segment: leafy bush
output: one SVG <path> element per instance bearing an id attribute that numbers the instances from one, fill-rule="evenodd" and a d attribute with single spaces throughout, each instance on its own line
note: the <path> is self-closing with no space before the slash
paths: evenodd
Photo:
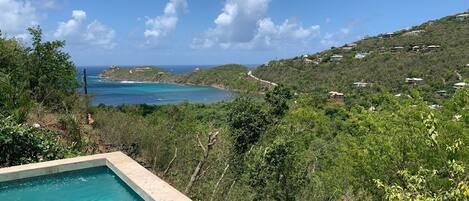
<path id="1" fill-rule="evenodd" d="M 63 146 L 59 143 L 57 134 L 53 132 L 24 125 L 19 125 L 10 117 L 4 118 L 0 116 L 0 166 L 10 166 L 41 161 L 59 159 L 64 157 L 65 153 Z"/>

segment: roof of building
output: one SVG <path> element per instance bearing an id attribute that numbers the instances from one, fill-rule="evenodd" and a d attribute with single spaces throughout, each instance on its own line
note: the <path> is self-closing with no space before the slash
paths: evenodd
<path id="1" fill-rule="evenodd" d="M 468 84 L 464 82 L 458 82 L 460 83 L 455 83 L 454 86 L 468 86 L 469 84 Z"/>
<path id="2" fill-rule="evenodd" d="M 406 81 L 421 81 L 424 79 L 420 78 L 416 78 L 414 77 L 412 78 L 406 78 Z"/>
<path id="3" fill-rule="evenodd" d="M 339 96 L 343 96 L 344 94 L 339 92 L 333 91 L 328 92 L 329 95 Z"/>

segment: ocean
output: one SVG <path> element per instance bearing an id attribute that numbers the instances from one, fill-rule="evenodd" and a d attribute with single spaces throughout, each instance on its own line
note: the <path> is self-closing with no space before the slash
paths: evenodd
<path id="1" fill-rule="evenodd" d="M 101 104 L 110 105 L 133 104 L 149 104 L 154 105 L 175 104 L 183 102 L 202 103 L 212 103 L 230 100 L 236 93 L 211 87 L 174 84 L 169 84 L 145 82 L 117 81 L 111 81 L 103 79 L 97 76 L 108 66 L 82 66 L 77 68 L 78 73 L 77 78 L 83 84 L 83 69 L 87 68 L 88 93 L 92 98 L 92 104 L 95 105 Z M 167 65 L 158 67 L 163 68 L 173 73 L 183 73 L 193 71 L 195 67 L 204 68 L 208 68 L 213 66 L 204 67 L 193 65 Z M 83 94 L 83 87 L 79 90 Z"/>

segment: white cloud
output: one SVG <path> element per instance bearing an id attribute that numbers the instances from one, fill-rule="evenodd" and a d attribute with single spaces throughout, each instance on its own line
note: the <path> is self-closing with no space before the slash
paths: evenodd
<path id="1" fill-rule="evenodd" d="M 144 36 L 148 39 L 147 43 L 158 43 L 162 39 L 172 32 L 176 28 L 179 18 L 178 13 L 182 10 L 187 8 L 187 0 L 171 0 L 166 4 L 163 15 L 152 18 L 148 18 L 145 23 L 147 28 L 144 32 Z"/>
<path id="2" fill-rule="evenodd" d="M 54 37 L 61 38 L 67 37 L 71 35 L 77 34 L 79 33 L 82 22 L 82 21 L 86 19 L 86 12 L 85 12 L 81 10 L 73 10 L 72 13 L 72 19 L 71 19 L 66 22 L 59 22 L 59 25 L 57 29 L 54 34 Z"/>
<path id="3" fill-rule="evenodd" d="M 85 40 L 89 41 L 105 48 L 111 49 L 115 47 L 117 45 L 114 41 L 115 35 L 115 31 L 99 22 L 99 21 L 95 20 L 87 26 L 87 29 L 85 33 Z"/>
<path id="4" fill-rule="evenodd" d="M 32 5 L 30 1 L 10 0 L 0 0 L 0 30 L 5 33 L 12 36 L 20 37 L 24 36 L 27 28 L 38 24 L 38 16 L 36 8 Z"/>
<path id="5" fill-rule="evenodd" d="M 191 46 L 197 49 L 217 47 L 225 49 L 231 48 L 252 49 L 261 49 L 278 48 L 287 45 L 294 45 L 303 44 L 319 34 L 320 27 L 316 25 L 308 27 L 303 27 L 298 21 L 286 19 L 281 25 L 276 25 L 271 19 L 267 17 L 267 12 L 270 0 L 227 0 L 221 14 L 214 20 L 215 28 L 210 29 L 201 36 L 194 39 Z"/>
<path id="6" fill-rule="evenodd" d="M 65 22 L 59 22 L 58 29 L 54 32 L 53 36 L 58 39 L 62 39 L 66 40 L 73 45 L 77 44 L 81 44 L 86 41 L 88 45 L 93 45 L 108 49 L 113 48 L 117 45 L 114 41 L 115 37 L 115 31 L 100 22 L 96 20 L 93 21 L 86 26 L 84 25 L 87 18 L 86 12 L 82 10 L 73 10 L 72 13 L 72 18 Z"/>

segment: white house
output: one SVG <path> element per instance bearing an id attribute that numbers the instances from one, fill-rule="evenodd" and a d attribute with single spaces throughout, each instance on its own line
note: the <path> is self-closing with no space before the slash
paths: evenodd
<path id="1" fill-rule="evenodd" d="M 383 38 L 390 38 L 394 36 L 394 33 L 392 32 L 387 32 L 389 33 L 385 33 L 380 36 Z"/>
<path id="2" fill-rule="evenodd" d="M 358 59 L 362 59 L 369 55 L 369 53 L 365 52 L 359 52 L 355 54 L 355 58 Z"/>
<path id="3" fill-rule="evenodd" d="M 454 88 L 459 89 L 469 88 L 469 84 L 464 82 L 459 82 L 461 83 L 456 83 L 454 84 Z"/>
<path id="4" fill-rule="evenodd" d="M 430 50 L 436 50 L 440 48 L 442 46 L 438 45 L 430 45 L 426 47 Z"/>
<path id="5" fill-rule="evenodd" d="M 344 94 L 339 92 L 333 91 L 331 91 L 327 94 L 329 94 L 329 98 L 331 99 L 338 100 L 343 100 L 344 98 Z"/>
<path id="6" fill-rule="evenodd" d="M 331 61 L 341 61 L 343 59 L 343 55 L 342 55 L 334 54 L 336 55 L 332 55 L 330 58 Z"/>
<path id="7" fill-rule="evenodd" d="M 469 18 L 469 14 L 465 13 L 466 14 L 461 14 L 456 16 L 456 19 L 462 21 L 463 21 Z"/>
<path id="8" fill-rule="evenodd" d="M 424 32 L 424 30 L 415 30 L 408 32 L 403 35 L 410 36 L 418 36 L 419 34 Z"/>
<path id="9" fill-rule="evenodd" d="M 360 88 L 365 87 L 369 84 L 368 83 L 361 81 L 353 83 L 355 86 Z"/>
<path id="10" fill-rule="evenodd" d="M 405 48 L 401 46 L 395 46 L 397 47 L 393 47 L 392 50 L 395 51 L 401 51 Z"/>
<path id="11" fill-rule="evenodd" d="M 394 95 L 397 97 L 413 98 L 409 95 L 400 93 L 398 94 Z"/>
<path id="12" fill-rule="evenodd" d="M 415 78 L 407 78 L 405 79 L 406 83 L 411 84 L 417 84 L 415 83 L 419 82 L 424 80 L 421 78 L 417 78 L 413 77 Z"/>
<path id="13" fill-rule="evenodd" d="M 447 91 L 445 90 L 440 90 L 435 92 L 437 93 L 437 94 L 442 97 L 447 95 Z"/>

